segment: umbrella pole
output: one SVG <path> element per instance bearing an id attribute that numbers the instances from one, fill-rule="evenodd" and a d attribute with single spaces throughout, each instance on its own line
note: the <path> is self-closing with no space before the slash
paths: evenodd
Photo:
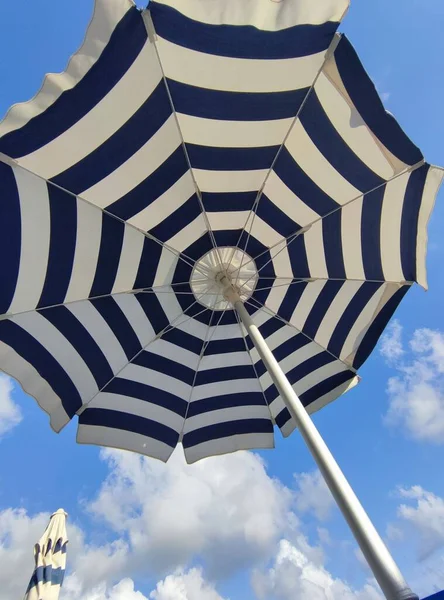
<path id="1" fill-rule="evenodd" d="M 329 488 L 344 516 L 387 600 L 418 600 L 418 596 L 410 589 L 391 555 L 321 436 L 277 361 L 235 290 L 225 290 L 225 297 L 232 302 L 262 360 L 314 458 Z"/>

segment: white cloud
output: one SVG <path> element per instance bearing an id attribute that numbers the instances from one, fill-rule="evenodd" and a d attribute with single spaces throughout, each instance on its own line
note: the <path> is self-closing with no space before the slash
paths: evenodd
<path id="1" fill-rule="evenodd" d="M 404 350 L 402 342 L 402 333 L 403 329 L 398 320 L 395 320 L 390 323 L 380 341 L 379 346 L 379 350 L 382 356 L 390 363 L 395 362 L 401 358 L 404 354 Z"/>
<path id="2" fill-rule="evenodd" d="M 398 493 L 404 498 L 412 501 L 413 505 L 404 503 L 399 506 L 397 512 L 398 517 L 405 523 L 412 527 L 419 537 L 419 556 L 421 560 L 428 558 L 432 553 L 440 548 L 444 547 L 444 499 L 418 486 L 414 486 L 408 489 L 400 488 Z"/>
<path id="3" fill-rule="evenodd" d="M 10 377 L 0 374 L 0 438 L 15 427 L 21 422 L 22 418 L 20 409 L 13 400 L 12 395 L 14 387 L 12 379 Z"/>
<path id="4" fill-rule="evenodd" d="M 334 504 L 334 500 L 320 472 L 317 470 L 311 473 L 303 473 L 295 475 L 295 479 L 297 484 L 297 489 L 295 497 L 297 510 L 302 513 L 308 512 L 312 512 L 319 520 L 324 521 L 329 517 Z"/>
<path id="5" fill-rule="evenodd" d="M 410 352 L 408 358 L 400 359 L 404 354 L 404 349 L 401 343 L 400 325 L 395 323 L 387 337 L 382 339 L 381 353 L 396 366 L 398 375 L 389 379 L 387 390 L 390 404 L 385 420 L 386 424 L 393 426 L 400 425 L 408 435 L 415 439 L 440 444 L 444 444 L 444 333 L 427 329 L 416 330 L 409 344 Z"/>
<path id="6" fill-rule="evenodd" d="M 211 576 L 220 576 L 248 565 L 260 558 L 269 556 L 287 524 L 292 500 L 292 493 L 280 483 L 267 475 L 263 462 L 257 455 L 245 452 L 202 461 L 190 466 L 185 463 L 182 452 L 177 451 L 167 465 L 130 453 L 104 449 L 102 455 L 110 467 L 110 475 L 103 484 L 96 499 L 87 506 L 95 517 L 103 520 L 118 534 L 128 536 L 135 568 L 139 565 L 145 569 L 148 563 L 154 573 L 164 573 L 188 564 L 195 558 L 204 555 Z"/>
<path id="7" fill-rule="evenodd" d="M 162 581 L 158 583 L 156 589 L 148 596 L 153 600 L 224 600 L 218 593 L 213 586 L 203 580 L 202 570 L 193 568 L 187 572 L 182 571 L 167 577 Z"/>
<path id="8" fill-rule="evenodd" d="M 326 570 L 321 561 L 307 554 L 307 542 L 301 545 L 300 542 L 293 544 L 286 540 L 281 540 L 279 551 L 271 568 L 266 571 L 255 570 L 252 577 L 253 588 L 259 600 L 300 600 L 382 600 L 381 594 L 372 583 L 368 583 L 360 590 L 354 590 L 343 581 L 334 577 Z"/>

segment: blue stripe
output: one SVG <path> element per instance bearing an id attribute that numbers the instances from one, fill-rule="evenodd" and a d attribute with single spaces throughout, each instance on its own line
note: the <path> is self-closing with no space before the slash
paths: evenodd
<path id="1" fill-rule="evenodd" d="M 7 319 L 6 321 L 0 321 L 0 339 L 16 351 L 21 357 L 32 365 L 38 372 L 42 378 L 46 380 L 59 398 L 68 416 L 71 418 L 82 405 L 82 401 L 76 387 L 71 380 L 68 375 L 57 361 L 37 340 L 18 325 Z"/>
<path id="2" fill-rule="evenodd" d="M 194 195 L 156 226 L 148 230 L 150 234 L 158 240 L 165 242 L 169 240 L 186 226 L 202 214 L 202 210 L 196 194 Z M 205 222 L 202 219 L 202 226 L 203 230 L 206 230 Z"/>
<path id="3" fill-rule="evenodd" d="M 346 339 L 358 318 L 371 299 L 377 292 L 383 284 L 368 282 L 364 282 L 349 303 L 343 312 L 334 330 L 328 345 L 328 350 L 338 357 L 339 357 Z"/>
<path id="4" fill-rule="evenodd" d="M 335 169 L 356 188 L 365 192 L 386 182 L 367 166 L 353 151 L 343 139 L 331 122 L 324 110 L 314 90 L 310 95 L 300 115 L 301 123 L 315 145 Z"/>
<path id="5" fill-rule="evenodd" d="M 270 168 L 280 146 L 272 146 L 241 148 L 213 147 L 187 143 L 187 149 L 192 167 L 198 169 L 218 171 L 241 171 L 266 169 Z"/>
<path id="6" fill-rule="evenodd" d="M 105 297 L 91 302 L 113 332 L 126 355 L 127 359 L 130 360 L 142 349 L 142 347 L 136 333 L 118 304 L 112 297 Z"/>
<path id="7" fill-rule="evenodd" d="M 102 227 L 100 248 L 95 275 L 90 293 L 90 297 L 94 297 L 111 293 L 114 285 L 120 260 L 123 243 L 125 225 L 116 219 L 102 213 Z"/>
<path id="8" fill-rule="evenodd" d="M 288 237 L 297 230 L 301 228 L 301 226 L 291 218 L 267 197 L 265 193 L 263 193 L 260 199 L 256 214 L 278 233 L 284 237 Z"/>
<path id="9" fill-rule="evenodd" d="M 275 317 L 270 317 L 264 324 L 259 327 L 260 331 L 263 337 L 266 339 L 276 332 L 283 328 L 287 326 L 284 322 Z"/>
<path id="10" fill-rule="evenodd" d="M 61 568 L 54 569 L 51 565 L 43 567 L 37 567 L 34 572 L 30 582 L 27 589 L 27 593 L 33 588 L 39 585 L 50 583 L 53 587 L 57 585 L 61 586 L 64 578 L 65 570 Z"/>
<path id="11" fill-rule="evenodd" d="M 91 372 L 99 388 L 103 387 L 112 378 L 114 373 L 100 347 L 84 326 L 71 312 L 66 306 L 58 306 L 58 307 L 47 309 L 41 312 L 41 313 L 68 341 L 84 361 Z"/>
<path id="12" fill-rule="evenodd" d="M 164 193 L 187 172 L 188 167 L 182 146 L 180 145 L 153 173 L 129 192 L 118 200 L 108 206 L 106 210 L 124 220 L 128 220 L 140 212 L 147 207 Z"/>
<path id="13" fill-rule="evenodd" d="M 327 281 L 318 295 L 308 316 L 303 326 L 303 333 L 310 337 L 312 339 L 314 339 L 319 328 L 331 304 L 334 300 L 344 284 L 342 281 Z"/>
<path id="14" fill-rule="evenodd" d="M 184 349 L 194 353 L 199 357 L 204 343 L 202 339 L 185 332 L 179 329 L 175 328 L 162 336 L 162 339 L 177 346 L 181 349 Z"/>
<path id="15" fill-rule="evenodd" d="M 224 381 L 233 381 L 238 380 L 257 379 L 253 367 L 250 365 L 235 365 L 230 367 L 199 370 L 197 376 L 195 385 L 198 386 L 211 383 L 216 383 Z"/>
<path id="16" fill-rule="evenodd" d="M 279 308 L 278 313 L 280 317 L 285 319 L 286 321 L 290 321 L 293 314 L 298 303 L 308 284 L 307 282 L 301 282 L 289 286 L 285 296 Z"/>
<path id="17" fill-rule="evenodd" d="M 291 416 L 287 408 L 284 408 L 275 418 L 275 422 L 278 427 L 281 428 L 291 419 Z M 278 394 L 276 392 L 276 398 Z"/>
<path id="18" fill-rule="evenodd" d="M 401 260 L 405 281 L 416 281 L 417 275 L 416 261 L 417 259 L 417 248 L 418 226 L 419 214 L 427 176 L 429 169 L 429 165 L 424 165 L 411 173 L 407 186 L 403 207 L 401 225 Z"/>
<path id="19" fill-rule="evenodd" d="M 362 340 L 353 362 L 353 366 L 355 369 L 359 369 L 369 356 L 376 345 L 385 328 L 404 296 L 411 287 L 407 285 L 400 288 L 385 305 L 376 317 Z"/>
<path id="20" fill-rule="evenodd" d="M 276 359 L 279 362 L 285 358 L 298 350 L 306 345 L 310 343 L 309 338 L 301 334 L 296 333 L 294 336 L 273 350 L 273 354 Z M 261 359 L 255 366 L 258 377 L 260 377 L 266 372 L 266 368 Z"/>
<path id="21" fill-rule="evenodd" d="M 21 213 L 19 195 L 13 171 L 11 167 L 0 161 L 0 178 L 2 193 L 2 197 L 0 203 L 0 257 L 2 257 L 2 283 L 0 287 L 0 314 L 6 314 L 14 296 L 19 272 L 21 249 Z"/>
<path id="22" fill-rule="evenodd" d="M 261 406 L 265 405 L 265 402 L 263 394 L 259 392 L 246 392 L 228 395 L 221 395 L 214 397 L 193 401 L 190 404 L 187 417 L 189 418 L 209 412 L 242 406 L 246 407 L 251 406 Z"/>
<path id="23" fill-rule="evenodd" d="M 298 197 L 309 207 L 321 216 L 325 215 L 330 212 L 340 207 L 331 197 L 322 190 L 316 184 L 300 167 L 292 157 L 286 147 L 283 147 L 281 151 L 274 167 L 274 171 L 293 193 Z"/>
<path id="24" fill-rule="evenodd" d="M 249 191 L 247 192 L 236 192 L 232 193 L 226 192 L 219 193 L 215 192 L 202 192 L 203 203 L 207 212 L 243 211 L 251 210 L 257 197 L 258 191 Z"/>
<path id="25" fill-rule="evenodd" d="M 302 57 L 327 50 L 338 27 L 339 23 L 335 22 L 328 22 L 317 25 L 299 25 L 276 31 L 265 31 L 249 25 L 214 25 L 200 22 L 187 17 L 171 7 L 151 1 L 150 8 L 157 35 L 177 45 L 203 53 L 234 58 L 255 59 L 284 59 Z"/>
<path id="26" fill-rule="evenodd" d="M 209 356 L 223 354 L 238 352 L 242 352 L 246 351 L 244 342 L 243 338 L 237 337 L 239 338 L 232 338 L 224 340 L 210 341 L 206 347 L 205 356 Z"/>
<path id="27" fill-rule="evenodd" d="M 153 287 L 162 252 L 162 246 L 157 242 L 146 237 L 145 236 L 142 252 L 136 277 L 133 287 L 135 289 L 144 289 Z"/>
<path id="28" fill-rule="evenodd" d="M 156 421 L 127 413 L 105 409 L 92 408 L 88 408 L 79 416 L 79 425 L 99 426 L 126 431 L 139 434 L 162 442 L 174 449 L 177 444 L 179 437 L 179 433 L 168 427 Z"/>
<path id="29" fill-rule="evenodd" d="M 273 425 L 271 419 L 246 419 L 220 423 L 200 428 L 192 432 L 185 434 L 183 438 L 183 444 L 184 448 L 189 448 L 205 442 L 238 435 L 261 433 L 273 433 Z"/>
<path id="30" fill-rule="evenodd" d="M 402 161 L 410 165 L 416 164 L 423 159 L 422 153 L 410 140 L 393 117 L 386 112 L 373 83 L 367 74 L 354 49 L 346 37 L 342 36 L 341 40 L 335 52 L 335 60 L 344 85 L 354 105 L 366 124 L 377 138 L 396 156 Z"/>
<path id="31" fill-rule="evenodd" d="M 164 82 L 161 80 L 152 94 L 123 126 L 91 153 L 71 167 L 54 177 L 51 181 L 72 192 L 78 194 L 90 188 L 112 173 L 135 154 L 163 125 L 172 113 L 171 107 Z"/>
<path id="32" fill-rule="evenodd" d="M 14 158 L 27 155 L 44 146 L 70 128 L 95 107 L 118 82 L 131 66 L 139 54 L 147 39 L 146 29 L 139 11 L 134 7 L 127 12 L 115 29 L 109 41 L 97 61 L 75 87 L 62 93 L 58 100 L 43 113 L 35 117 L 20 129 L 7 134 L 0 139 L 0 151 Z"/>
<path id="33" fill-rule="evenodd" d="M 158 334 L 169 325 L 169 321 L 164 312 L 157 296 L 152 293 L 141 293 L 133 295 L 138 301 L 152 327 L 157 335 Z"/>
<path id="34" fill-rule="evenodd" d="M 347 370 L 336 374 L 328 378 L 301 394 L 300 399 L 304 406 L 306 407 L 315 401 L 334 390 L 336 388 L 353 379 L 355 375 L 353 371 Z"/>
<path id="35" fill-rule="evenodd" d="M 103 392 L 120 395 L 133 398 L 155 405 L 160 406 L 173 412 L 182 417 L 185 417 L 188 404 L 186 401 L 176 396 L 161 389 L 134 381 L 116 377 L 104 388 Z"/>
<path id="36" fill-rule="evenodd" d="M 310 272 L 304 235 L 299 235 L 288 242 L 287 247 L 292 268 L 292 272 L 296 278 L 310 278 L 311 274 Z"/>
<path id="37" fill-rule="evenodd" d="M 380 281 L 385 279 L 382 264 L 380 239 L 381 235 L 381 219 L 385 190 L 385 186 L 365 195 L 362 204 L 361 231 L 362 259 L 366 279 L 371 279 Z"/>
<path id="38" fill-rule="evenodd" d="M 257 121 L 285 119 L 290 118 L 296 115 L 308 92 L 308 88 L 274 93 L 248 93 L 213 90 L 193 86 L 168 79 L 167 83 L 172 96 L 176 112 L 198 117 L 210 119 L 236 121 Z"/>
<path id="39" fill-rule="evenodd" d="M 194 380 L 195 370 L 170 359 L 164 357 L 149 351 L 142 351 L 132 362 L 132 364 L 151 369 L 179 380 L 191 386 Z M 180 360 L 180 354 L 179 352 L 178 360 Z"/>
<path id="40" fill-rule="evenodd" d="M 324 252 L 328 275 L 331 278 L 346 279 L 346 274 L 343 255 L 342 238 L 342 211 L 337 211 L 322 220 L 322 229 Z"/>
<path id="41" fill-rule="evenodd" d="M 46 275 L 42 293 L 37 308 L 63 303 L 69 286 L 73 267 L 77 235 L 77 199 L 69 194 L 51 185 L 47 185 L 48 190 L 50 213 L 50 241 L 48 261 Z"/>

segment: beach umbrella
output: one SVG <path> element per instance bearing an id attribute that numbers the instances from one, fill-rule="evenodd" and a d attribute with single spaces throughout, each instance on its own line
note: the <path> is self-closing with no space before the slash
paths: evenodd
<path id="1" fill-rule="evenodd" d="M 141 11 L 129 0 L 98 0 L 83 44 L 62 74 L 48 75 L 33 100 L 13 107 L 0 125 L 1 232 L 0 368 L 12 375 L 49 415 L 52 428 L 57 432 L 78 415 L 78 441 L 134 451 L 166 461 L 180 442 L 188 462 L 236 450 L 273 447 L 275 425 L 286 437 L 298 426 L 388 599 L 415 598 L 308 416 L 359 383 L 357 371 L 370 354 L 395 309 L 415 281 L 426 287 L 425 263 L 427 224 L 443 172 L 429 165 L 384 107 L 348 39 L 336 31 L 348 7 L 348 0 L 157 0 Z"/>
<path id="2" fill-rule="evenodd" d="M 67 513 L 62 509 L 60 509 L 51 516 L 48 526 L 44 533 L 35 546 L 34 550 L 35 564 L 35 569 L 29 584 L 24 600 L 58 600 L 65 573 L 66 563 L 66 549 L 68 541 L 66 529 L 66 521 Z"/>

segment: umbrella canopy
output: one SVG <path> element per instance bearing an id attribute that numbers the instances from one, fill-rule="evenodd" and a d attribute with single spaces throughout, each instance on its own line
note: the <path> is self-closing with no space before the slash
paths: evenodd
<path id="1" fill-rule="evenodd" d="M 67 513 L 62 509 L 60 509 L 51 516 L 48 526 L 40 539 L 36 545 L 34 550 L 35 562 L 35 569 L 30 582 L 25 596 L 25 600 L 58 600 L 60 591 L 64 577 L 66 565 L 66 549 L 68 541 L 66 529 L 66 521 Z"/>
<path id="2" fill-rule="evenodd" d="M 296 425 L 221 287 L 221 275 L 227 275 L 309 413 L 319 409 L 358 383 L 357 369 L 363 364 L 401 299 L 415 281 L 425 287 L 426 227 L 443 172 L 424 163 L 423 156 L 386 111 L 347 38 L 335 32 L 348 6 L 347 0 L 310 1 L 164 0 L 150 2 L 150 10 L 139 11 L 131 0 L 96 0 L 94 15 L 83 44 L 62 74 L 47 76 L 39 93 L 28 103 L 14 106 L 0 125 L 0 257 L 0 368 L 15 377 L 48 414 L 56 432 L 79 414 L 78 442 L 125 448 L 167 461 L 177 443 L 182 441 L 188 461 L 240 449 L 272 447 L 275 423 L 286 437 Z"/>

